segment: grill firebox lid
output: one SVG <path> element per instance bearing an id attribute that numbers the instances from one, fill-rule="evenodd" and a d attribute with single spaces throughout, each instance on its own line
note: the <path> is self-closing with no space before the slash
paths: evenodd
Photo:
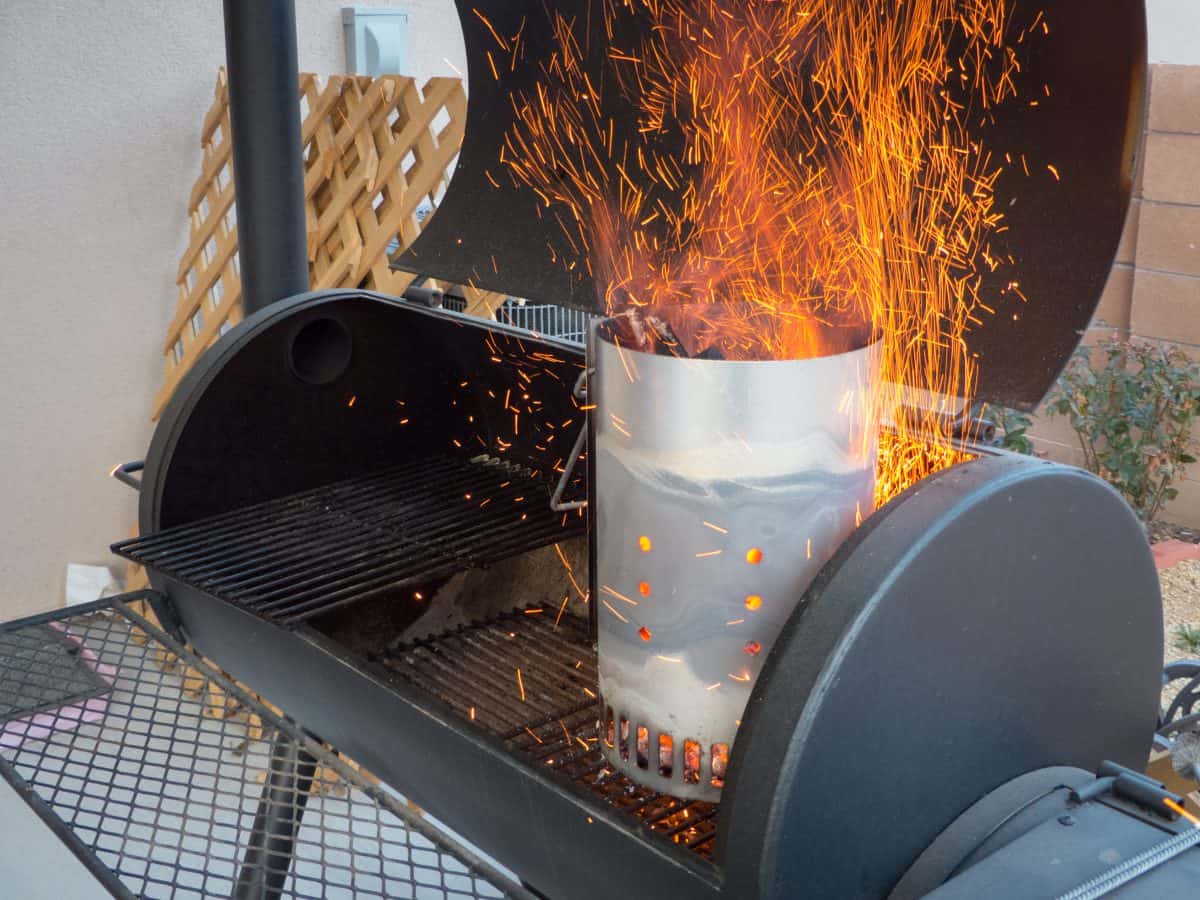
<path id="1" fill-rule="evenodd" d="M 993 122 L 976 125 L 976 135 L 991 148 L 1052 162 L 1058 177 L 1043 168 L 1028 176 L 1012 166 L 999 176 L 995 189 L 996 208 L 1004 213 L 1008 230 L 992 239 L 998 257 L 1012 256 L 1013 265 L 983 279 L 982 296 L 995 298 L 1016 272 L 1028 303 L 1009 309 L 1010 300 L 966 339 L 980 360 L 978 397 L 1013 407 L 1030 409 L 1041 400 L 1077 345 L 1097 306 L 1117 249 L 1132 190 L 1144 114 L 1145 22 L 1142 0 L 1117 0 L 1099 17 L 1079 0 L 1051 0 L 1037 5 L 1012 4 L 1009 13 L 1017 30 L 1039 15 L 1052 25 L 1044 38 L 1021 46 L 1023 83 L 1051 88 L 1034 103 L 1016 102 L 1000 107 Z M 608 40 L 598 20 L 602 5 L 594 0 L 557 0 L 547 5 L 529 0 L 457 0 L 467 49 L 470 86 L 466 137 L 454 177 L 438 212 L 416 242 L 393 260 L 394 267 L 523 297 L 597 311 L 597 293 L 587 265 L 535 193 L 497 176 L 503 139 L 515 120 L 511 95 L 532 90 L 538 78 L 538 66 L 554 48 L 547 10 L 592 23 L 584 56 L 597 73 L 607 51 L 622 42 L 620 33 Z M 513 64 L 494 69 L 488 54 L 496 48 L 495 34 L 521 35 L 522 47 Z M 632 107 L 625 102 L 603 111 L 613 119 L 617 138 L 637 128 Z"/>

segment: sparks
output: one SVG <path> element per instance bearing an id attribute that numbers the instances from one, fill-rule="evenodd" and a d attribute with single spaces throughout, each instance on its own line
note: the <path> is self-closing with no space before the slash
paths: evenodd
<path id="1" fill-rule="evenodd" d="M 607 33 L 636 24 L 638 39 L 607 52 L 597 73 L 588 62 L 591 20 L 549 12 L 555 50 L 540 66 L 535 86 L 509 96 L 516 123 L 503 140 L 500 163 L 515 182 L 529 187 L 558 218 L 566 241 L 586 257 L 605 311 L 648 310 L 692 319 L 726 359 L 795 359 L 831 353 L 821 323 L 864 322 L 881 344 L 879 383 L 844 401 L 863 410 L 867 424 L 855 438 L 864 456 L 886 414 L 895 431 L 880 440 L 875 501 L 879 506 L 917 480 L 964 459 L 951 434 L 960 400 L 974 393 L 978 365 L 964 337 L 990 310 L 982 276 L 1009 264 L 990 244 L 1007 225 L 996 203 L 995 186 L 1005 167 L 1029 172 L 1026 155 L 985 145 L 975 125 L 1019 97 L 1023 56 L 1035 33 L 1049 34 L 1049 22 L 1004 0 L 925 0 L 921 4 L 878 0 L 725 4 L 687 0 L 626 0 L 601 4 Z M 632 108 L 642 124 L 635 135 L 619 139 L 603 110 L 619 103 Z M 628 380 L 637 381 L 636 355 L 617 345 Z M 497 34 L 494 49 L 507 63 L 517 39 Z M 721 303 L 730 296 L 746 300 L 744 313 Z"/>

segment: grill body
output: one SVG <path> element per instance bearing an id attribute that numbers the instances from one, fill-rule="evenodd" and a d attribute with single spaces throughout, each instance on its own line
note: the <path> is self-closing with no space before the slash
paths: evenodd
<path id="1" fill-rule="evenodd" d="M 824 896 L 882 895 L 950 819 L 994 785 L 1031 768 L 1058 762 L 1091 768 L 1105 755 L 1136 765 L 1152 732 L 1161 648 L 1154 570 L 1147 551 L 1128 555 L 1142 538 L 1137 522 L 1108 488 L 1084 473 L 1023 458 L 986 455 L 922 482 L 867 520 L 798 595 L 749 699 L 719 805 L 671 796 L 633 782 L 605 758 L 613 750 L 596 696 L 597 659 L 591 628 L 568 609 L 524 609 L 369 653 L 347 644 L 304 604 L 353 586 L 335 613 L 352 615 L 381 598 L 390 609 L 413 609 L 418 580 L 442 577 L 434 566 L 405 581 L 409 563 L 487 564 L 493 557 L 465 558 L 466 547 L 498 548 L 530 527 L 553 529 L 546 540 L 565 540 L 587 525 L 577 513 L 525 526 L 514 508 L 492 532 L 486 508 L 456 506 L 479 489 L 475 476 L 538 486 L 542 510 L 581 425 L 572 389 L 584 362 L 576 348 L 364 293 L 311 294 L 262 311 L 221 340 L 178 393 L 160 424 L 146 467 L 142 538 L 119 548 L 149 565 L 163 615 L 201 652 L 550 897 L 792 897 L 816 884 Z M 497 382 L 533 378 L 543 379 L 516 424 Z M 1074 677 L 1058 702 L 1029 704 L 1041 684 L 1060 681 L 1064 666 Z M 419 433 L 405 431 L 397 400 L 427 423 Z M 473 436 L 484 440 L 480 459 L 453 445 Z M 390 594 L 353 593 L 393 578 Z M 475 529 L 489 541 L 442 540 Z"/>

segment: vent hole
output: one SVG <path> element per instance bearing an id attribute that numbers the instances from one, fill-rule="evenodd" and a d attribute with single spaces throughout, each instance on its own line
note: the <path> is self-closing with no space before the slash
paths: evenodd
<path id="1" fill-rule="evenodd" d="M 628 761 L 630 757 L 629 748 L 629 722 L 626 718 L 621 717 L 619 725 L 619 748 L 621 759 Z"/>
<path id="2" fill-rule="evenodd" d="M 348 369 L 352 351 L 352 340 L 349 330 L 336 319 L 326 317 L 315 319 L 307 323 L 296 333 L 291 345 L 290 356 L 291 368 L 296 377 L 311 385 L 326 385 L 338 379 Z"/>
<path id="3" fill-rule="evenodd" d="M 712 774 L 711 783 L 713 787 L 721 788 L 724 786 L 729 753 L 729 744 L 718 743 L 712 745 L 711 754 L 711 768 Z"/>
<path id="4" fill-rule="evenodd" d="M 683 776 L 684 782 L 690 784 L 698 784 L 700 780 L 701 756 L 701 745 L 695 740 L 685 740 L 684 744 L 683 761 L 684 765 Z"/>
<path id="5" fill-rule="evenodd" d="M 673 737 L 669 734 L 659 734 L 658 745 L 659 767 L 659 774 L 664 777 L 669 778 L 672 776 L 674 767 L 674 744 Z"/>
<path id="6" fill-rule="evenodd" d="M 611 706 L 606 707 L 605 732 L 605 742 L 608 748 L 613 748 L 615 743 L 615 735 L 614 714 Z"/>
<path id="7" fill-rule="evenodd" d="M 636 755 L 636 763 L 639 768 L 645 769 L 649 769 L 649 735 L 647 727 L 643 726 L 637 726 Z"/>

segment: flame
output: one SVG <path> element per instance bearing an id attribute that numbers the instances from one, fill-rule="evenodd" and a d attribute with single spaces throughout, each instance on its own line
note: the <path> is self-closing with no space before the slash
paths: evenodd
<path id="1" fill-rule="evenodd" d="M 953 424 L 974 392 L 977 366 L 964 337 L 1001 298 L 982 295 L 983 275 L 1012 263 L 991 250 L 991 238 L 1005 226 L 995 203 L 994 185 L 1013 153 L 991 152 L 971 130 L 1016 95 L 1021 65 L 1015 49 L 1032 31 L 1050 34 L 1041 12 L 1023 32 L 1014 25 L 1004 0 L 597 0 L 593 10 L 576 20 L 550 11 L 555 46 L 534 89 L 510 95 L 516 119 L 502 150 L 501 165 L 513 182 L 534 191 L 573 249 L 582 253 L 608 313 L 635 311 L 664 319 L 685 345 L 718 349 L 726 359 L 796 359 L 842 351 L 857 327 L 881 344 L 881 378 L 871 397 L 860 398 L 870 422 L 893 421 L 895 436 L 880 456 L 878 502 L 912 482 L 963 457 L 953 449 Z M 637 133 L 619 140 L 610 109 L 635 109 Z M 524 44 L 492 31 L 500 54 L 524 54 Z M 864 453 L 877 434 L 872 426 L 863 436 Z M 606 54 L 597 76 L 596 53 Z"/>

